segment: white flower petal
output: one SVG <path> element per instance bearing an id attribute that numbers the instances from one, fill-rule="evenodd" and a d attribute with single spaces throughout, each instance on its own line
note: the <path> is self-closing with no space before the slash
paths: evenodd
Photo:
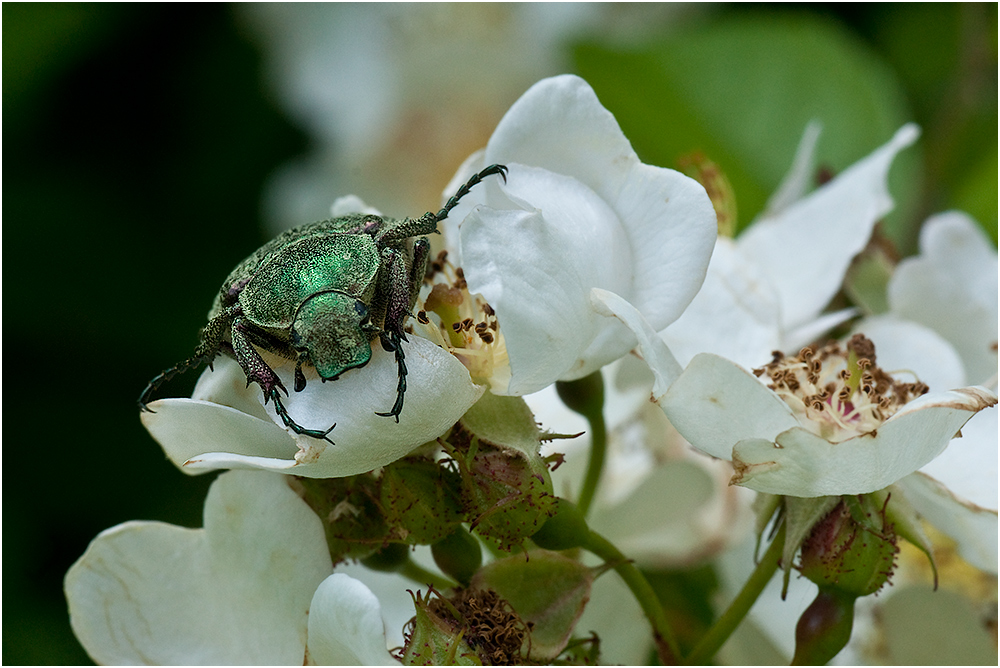
<path id="1" fill-rule="evenodd" d="M 769 199 L 762 217 L 774 217 L 803 197 L 811 186 L 814 178 L 815 149 L 822 129 L 821 123 L 813 119 L 807 125 L 796 151 L 792 165 L 779 186 Z"/>
<path id="2" fill-rule="evenodd" d="M 733 482 L 761 492 L 806 497 L 869 493 L 882 489 L 922 467 L 940 454 L 957 431 L 978 411 L 996 403 L 996 395 L 980 388 L 964 388 L 960 390 L 925 395 L 907 404 L 874 432 L 833 444 L 799 426 L 779 434 L 775 439 L 747 438 L 733 448 L 733 462 L 736 473 Z"/>
<path id="3" fill-rule="evenodd" d="M 484 164 L 515 162 L 570 176 L 580 181 L 606 200 L 613 201 L 618 194 L 632 167 L 641 163 L 611 112 L 604 108 L 587 82 L 575 75 L 562 75 L 541 80 L 530 88 L 505 114 L 488 143 L 484 157 Z"/>
<path id="4" fill-rule="evenodd" d="M 918 472 L 899 480 L 897 484 L 903 491 L 906 498 L 920 514 L 938 529 L 955 540 L 962 557 L 977 568 L 996 575 L 998 571 L 998 518 L 996 510 L 985 509 L 958 498 L 939 482 L 928 475 Z"/>
<path id="5" fill-rule="evenodd" d="M 680 374 L 682 369 L 670 350 L 635 307 L 618 295 L 595 287 L 591 292 L 595 308 L 602 315 L 616 317 L 632 331 L 638 342 L 639 349 L 654 375 L 654 383 L 651 397 L 653 401 L 658 401 Z"/>
<path id="6" fill-rule="evenodd" d="M 965 500 L 987 509 L 997 510 L 998 496 L 998 410 L 985 410 L 976 414 L 961 430 L 962 436 L 951 441 L 944 453 L 919 470 L 942 482 L 952 493 Z"/>
<path id="7" fill-rule="evenodd" d="M 512 377 L 508 392 L 521 395 L 539 390 L 557 380 L 581 377 L 624 354 L 634 346 L 625 329 L 617 322 L 595 317 L 589 302 L 589 289 L 594 286 L 607 286 L 629 291 L 628 278 L 615 271 L 616 266 L 629 264 L 630 254 L 620 230 L 622 225 L 608 205 L 582 184 L 564 176 L 522 167 L 510 181 L 527 185 L 513 196 L 530 198 L 542 210 L 476 209 L 463 221 L 461 229 L 461 253 L 470 292 L 482 294 L 495 310 L 506 342 Z M 597 356 L 584 354 L 599 341 L 610 343 Z M 523 192 L 534 187 L 543 188 L 537 192 Z"/>
<path id="8" fill-rule="evenodd" d="M 339 573 L 328 576 L 316 589 L 309 612 L 308 629 L 308 658 L 310 663 L 317 665 L 391 665 L 397 663 L 387 650 L 385 633 L 379 601 L 366 586 L 348 575 Z"/>
<path id="9" fill-rule="evenodd" d="M 321 522 L 280 476 L 261 473 L 232 472 L 221 475 L 212 485 L 205 506 L 205 529 L 188 529 L 155 522 L 129 522 L 101 533 L 67 574 L 65 584 L 73 630 L 93 659 L 100 664 L 141 664 L 184 665 L 299 664 L 304 660 L 308 606 L 317 586 L 333 570 Z"/>
<path id="10" fill-rule="evenodd" d="M 588 303 L 591 287 L 615 292 L 633 304 L 657 331 L 681 315 L 702 283 L 716 234 L 716 216 L 704 188 L 691 179 L 674 171 L 642 164 L 613 118 L 583 79 L 568 75 L 540 81 L 515 103 L 498 126 L 481 159 L 477 153 L 458 171 L 462 178 L 481 164 L 502 163 L 510 168 L 508 183 L 494 178 L 471 192 L 451 213 L 459 223 L 461 262 L 471 291 L 481 293 L 496 311 L 510 358 L 512 376 L 508 394 L 525 394 L 539 390 L 554 381 L 580 378 L 627 353 L 635 343 L 618 321 L 596 318 Z M 449 187 L 458 186 L 460 176 Z"/>
<path id="11" fill-rule="evenodd" d="M 198 472 L 215 468 L 245 468 L 278 471 L 309 477 L 341 477 L 369 471 L 401 458 L 416 447 L 433 440 L 449 429 L 482 394 L 485 388 L 473 384 L 465 367 L 456 358 L 423 338 L 411 337 L 410 343 L 403 343 L 408 371 L 405 404 L 398 422 L 375 414 L 390 409 L 396 397 L 397 367 L 394 355 L 374 345 L 371 360 L 365 367 L 348 371 L 337 381 L 323 383 L 314 377 L 302 392 L 293 392 L 283 400 L 288 414 L 306 429 L 325 429 L 337 423 L 330 435 L 333 444 L 283 428 L 270 403 L 266 407 L 270 423 L 223 406 L 191 400 L 163 400 L 149 405 L 158 413 L 142 415 L 145 424 L 172 460 L 186 470 Z M 293 387 L 293 363 L 275 369 L 286 387 Z M 261 391 L 255 385 L 248 390 L 262 403 Z"/>
<path id="12" fill-rule="evenodd" d="M 775 217 L 756 221 L 736 242 L 747 257 L 756 258 L 761 269 L 781 296 L 784 329 L 794 328 L 817 316 L 839 288 L 848 265 L 867 243 L 874 225 L 894 205 L 887 188 L 887 174 L 896 153 L 914 142 L 919 134 L 918 128 L 911 124 L 901 128 L 889 142 L 839 175 L 832 181 L 784 210 Z"/>
<path id="13" fill-rule="evenodd" d="M 693 446 L 713 456 L 728 460 L 732 459 L 734 446 L 743 439 L 759 438 L 771 441 L 780 433 L 798 426 L 798 422 L 787 405 L 755 377 L 739 366 L 719 356 L 704 353 L 696 356 L 659 402 L 662 409 L 675 427 Z"/>
<path id="14" fill-rule="evenodd" d="M 192 393 L 191 399 L 205 401 L 233 408 L 266 421 L 271 420 L 259 402 L 258 393 L 248 390 L 246 374 L 235 360 L 226 356 L 220 356 L 215 359 L 211 368 L 205 369 L 199 378 Z"/>
<path id="15" fill-rule="evenodd" d="M 140 416 L 143 424 L 173 463 L 189 474 L 201 473 L 208 469 L 184 466 L 187 461 L 205 453 L 205 448 L 210 447 L 241 456 L 269 457 L 283 460 L 293 458 L 298 450 L 294 440 L 282 429 L 269 420 L 261 419 L 227 406 L 194 399 L 164 399 L 150 403 L 149 407 L 155 413 L 143 412 Z"/>
<path id="16" fill-rule="evenodd" d="M 932 217 L 925 222 L 920 239 L 921 255 L 901 261 L 889 283 L 888 296 L 891 311 L 899 316 L 922 324 L 936 331 L 955 346 L 965 365 L 967 383 L 995 382 L 997 370 L 998 262 L 996 250 L 974 222 L 962 212 L 949 212 Z"/>
<path id="17" fill-rule="evenodd" d="M 782 349 L 781 309 L 777 294 L 762 274 L 753 258 L 745 257 L 730 238 L 718 238 L 703 286 L 680 318 L 664 330 L 661 335 L 682 364 L 686 364 L 699 352 L 715 353 L 747 368 L 768 360 L 772 351 Z"/>

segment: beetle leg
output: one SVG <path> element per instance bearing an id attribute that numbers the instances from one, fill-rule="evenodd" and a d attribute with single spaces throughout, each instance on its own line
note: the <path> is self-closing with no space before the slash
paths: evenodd
<path id="1" fill-rule="evenodd" d="M 263 392 L 265 405 L 269 400 L 274 402 L 275 411 L 285 425 L 295 433 L 327 441 L 333 444 L 328 435 L 336 425 L 335 424 L 325 431 L 307 429 L 298 424 L 288 415 L 281 398 L 282 391 L 287 397 L 288 393 L 277 374 L 270 368 L 250 342 L 247 336 L 248 327 L 237 317 L 232 324 L 232 344 L 236 359 L 245 372 L 248 386 L 254 381 L 260 386 Z M 295 383 L 298 387 L 298 378 Z"/>
<path id="2" fill-rule="evenodd" d="M 389 243 L 411 237 L 420 236 L 438 232 L 437 224 L 447 218 L 448 214 L 471 189 L 485 178 L 492 175 L 500 175 L 505 182 L 508 169 L 505 165 L 493 164 L 472 177 L 450 198 L 442 209 L 438 213 L 428 212 L 416 219 L 407 218 L 390 227 L 383 228 L 376 236 L 376 243 L 381 247 Z"/>
<path id="3" fill-rule="evenodd" d="M 410 272 L 410 299 L 409 308 L 412 309 L 418 298 L 421 287 L 429 265 L 430 243 L 426 237 L 421 237 L 414 240 L 413 245 L 413 257 Z"/>
<path id="4" fill-rule="evenodd" d="M 404 331 L 404 324 L 412 305 L 411 273 L 413 268 L 408 272 L 403 253 L 394 247 L 386 247 L 381 252 L 381 265 L 379 279 L 379 292 L 385 305 L 385 312 L 383 329 L 395 335 L 396 340 L 407 340 Z"/>
<path id="5" fill-rule="evenodd" d="M 140 395 L 138 402 L 141 411 L 154 412 L 146 406 L 153 394 L 161 385 L 177 375 L 198 367 L 203 364 L 208 364 L 211 368 L 212 362 L 224 344 L 222 339 L 231 319 L 236 312 L 236 307 L 225 310 L 210 321 L 201 332 L 201 340 L 193 355 L 179 364 L 164 370 L 150 381 Z"/>
<path id="6" fill-rule="evenodd" d="M 387 417 L 393 417 L 397 424 L 403 406 L 406 387 L 406 382 L 407 370 L 405 365 L 403 349 L 398 335 L 392 332 L 383 332 L 380 336 L 383 349 L 395 353 L 398 371 L 397 397 L 391 410 L 385 413 L 377 412 L 376 415 Z"/>

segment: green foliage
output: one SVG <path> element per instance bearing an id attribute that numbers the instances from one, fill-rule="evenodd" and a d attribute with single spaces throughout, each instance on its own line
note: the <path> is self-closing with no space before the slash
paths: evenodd
<path id="1" fill-rule="evenodd" d="M 739 227 L 745 227 L 760 211 L 789 168 L 799 140 L 809 120 L 820 120 L 823 130 L 818 149 L 818 163 L 839 172 L 889 139 L 910 118 L 904 93 L 890 71 L 871 51 L 837 24 L 805 14 L 776 14 L 737 16 L 676 37 L 639 48 L 619 49 L 592 43 L 580 44 L 575 53 L 579 71 L 592 85 L 603 103 L 612 111 L 644 161 L 672 168 L 690 152 L 699 151 L 718 164 L 733 186 L 740 214 Z M 906 209 L 918 190 L 913 157 L 900 156 L 892 189 Z M 896 225 L 889 232 L 899 239 L 907 232 Z"/>

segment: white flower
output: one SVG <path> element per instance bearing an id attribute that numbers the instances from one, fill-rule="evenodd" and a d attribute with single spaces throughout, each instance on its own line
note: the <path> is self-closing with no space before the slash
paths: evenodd
<path id="1" fill-rule="evenodd" d="M 609 112 L 601 107 L 590 87 L 577 77 L 565 76 L 539 82 L 516 103 L 500 124 L 480 159 L 509 163 L 508 183 L 493 177 L 474 188 L 450 214 L 455 225 L 468 214 L 459 231 L 465 278 L 454 277 L 462 304 L 451 318 L 420 316 L 413 321 L 414 335 L 403 345 L 408 369 L 406 403 L 398 424 L 374 414 L 391 406 L 396 388 L 397 369 L 393 355 L 374 345 L 371 362 L 331 383 L 310 382 L 285 400 L 286 411 L 303 427 L 320 431 L 336 423 L 329 442 L 287 430 L 256 388 L 245 390 L 242 370 L 225 359 L 218 360 L 216 372 L 204 374 L 192 398 L 154 401 L 142 421 L 176 464 L 191 473 L 214 468 L 260 468 L 311 477 L 348 476 L 386 465 L 444 433 L 479 398 L 487 385 L 496 393 L 520 394 L 541 389 L 558 380 L 582 377 L 628 352 L 636 344 L 622 324 L 598 315 L 591 303 L 591 288 L 611 289 L 633 302 L 649 320 L 665 327 L 681 313 L 703 280 L 715 233 L 715 215 L 703 187 L 677 172 L 641 164 Z M 286 387 L 293 387 L 294 363 L 266 356 Z M 338 200 L 335 214 L 365 208 L 359 198 Z M 464 179 L 474 160 L 467 162 L 457 178 Z M 451 327 L 467 320 L 467 328 L 456 333 Z"/>
<path id="2" fill-rule="evenodd" d="M 889 313 L 862 320 L 855 328 L 876 342 L 882 364 L 890 368 L 911 370 L 934 390 L 977 384 L 996 388 L 997 360 L 997 252 L 972 219 L 960 212 L 950 212 L 930 217 L 923 226 L 920 239 L 921 255 L 904 260 L 896 269 L 888 286 Z M 954 440 L 943 454 L 899 482 L 910 503 L 937 528 L 957 541 L 963 558 L 980 568 L 996 574 L 998 553 L 997 490 L 998 471 L 997 444 L 997 411 L 982 411 L 962 427 L 962 438 Z"/>
<path id="3" fill-rule="evenodd" d="M 683 365 L 700 352 L 713 352 L 750 369 L 767 358 L 774 349 L 792 353 L 853 314 L 853 309 L 820 315 L 840 287 L 845 273 L 855 255 L 865 247 L 876 222 L 893 208 L 887 181 L 889 169 L 896 154 L 914 142 L 920 132 L 914 124 L 902 127 L 889 142 L 839 174 L 836 178 L 805 196 L 805 186 L 811 179 L 812 152 L 819 134 L 818 125 L 809 125 L 789 174 L 770 202 L 768 210 L 735 240 L 719 237 L 704 285 L 684 314 L 660 335 Z"/>
<path id="4" fill-rule="evenodd" d="M 92 658 L 99 664 L 226 665 L 255 664 L 300 665 L 304 662 L 390 663 L 377 602 L 367 588 L 345 575 L 331 575 L 332 565 L 321 522 L 312 510 L 288 487 L 286 477 L 261 472 L 227 472 L 214 481 L 206 500 L 203 529 L 190 529 L 157 522 L 128 522 L 101 533 L 66 575 L 65 587 L 73 630 Z"/>
<path id="5" fill-rule="evenodd" d="M 943 451 L 952 437 L 977 412 L 996 403 L 996 394 L 983 388 L 971 387 L 929 394 L 911 400 L 912 389 L 894 382 L 874 368 L 871 374 L 851 356 L 860 354 L 855 348 L 845 352 L 838 347 L 776 361 L 770 373 L 771 388 L 734 363 L 711 354 L 698 354 L 660 400 L 661 407 L 681 434 L 697 448 L 716 457 L 732 460 L 737 471 L 732 482 L 763 492 L 804 497 L 868 493 L 882 489 L 926 465 Z"/>
<path id="6" fill-rule="evenodd" d="M 460 361 L 425 339 L 413 337 L 403 345 L 408 369 L 406 401 L 398 422 L 375 414 L 392 406 L 397 386 L 397 366 L 393 355 L 373 344 L 372 360 L 362 368 L 348 370 L 335 382 L 321 383 L 314 373 L 303 392 L 292 392 L 284 401 L 288 413 L 305 428 L 325 429 L 336 423 L 329 442 L 286 430 L 270 404 L 264 409 L 262 394 L 256 384 L 247 389 L 245 373 L 234 360 L 221 356 L 200 378 L 191 399 L 164 399 L 149 403 L 154 413 L 142 413 L 142 422 L 164 449 L 170 460 L 190 474 L 221 468 L 245 468 L 269 470 L 314 478 L 348 476 L 370 471 L 403 457 L 417 447 L 440 436 L 460 418 L 485 390 L 473 383 Z M 294 362 L 270 359 L 286 387 L 293 387 Z"/>
<path id="7" fill-rule="evenodd" d="M 636 343 L 629 330 L 614 320 L 600 317 L 591 302 L 591 290 L 598 287 L 623 297 L 659 330 L 681 315 L 702 283 L 716 234 L 716 215 L 701 185 L 676 171 L 642 164 L 610 112 L 602 107 L 590 86 L 577 76 L 565 75 L 540 81 L 522 96 L 502 119 L 485 150 L 467 160 L 446 192 L 487 164 L 500 163 L 511 168 L 506 184 L 495 179 L 473 190 L 452 212 L 448 236 L 457 246 L 457 254 L 470 292 L 481 294 L 496 313 L 505 341 L 511 376 L 508 387 L 494 392 L 521 395 L 542 389 L 555 381 L 581 378 L 626 354 Z"/>

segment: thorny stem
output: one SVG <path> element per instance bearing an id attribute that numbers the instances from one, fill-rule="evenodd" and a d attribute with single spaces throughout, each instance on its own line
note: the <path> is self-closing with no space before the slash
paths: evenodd
<path id="1" fill-rule="evenodd" d="M 591 530 L 583 547 L 602 559 L 618 573 L 640 605 L 652 628 L 658 657 L 663 665 L 677 665 L 681 658 L 677 641 L 669 625 L 666 615 L 660 602 L 653 589 L 639 569 L 629 560 L 609 541 L 595 532 Z"/>
<path id="2" fill-rule="evenodd" d="M 411 559 L 407 559 L 399 568 L 397 572 L 401 575 L 419 584 L 431 587 L 436 590 L 441 591 L 452 589 L 458 586 L 455 582 L 445 576 L 433 572 L 419 565 Z"/>
<path id="3" fill-rule="evenodd" d="M 776 571 L 779 565 L 785 541 L 785 523 L 781 527 L 753 572 L 724 613 L 716 621 L 690 654 L 684 660 L 685 665 L 705 665 L 723 645 L 746 615 Z"/>

